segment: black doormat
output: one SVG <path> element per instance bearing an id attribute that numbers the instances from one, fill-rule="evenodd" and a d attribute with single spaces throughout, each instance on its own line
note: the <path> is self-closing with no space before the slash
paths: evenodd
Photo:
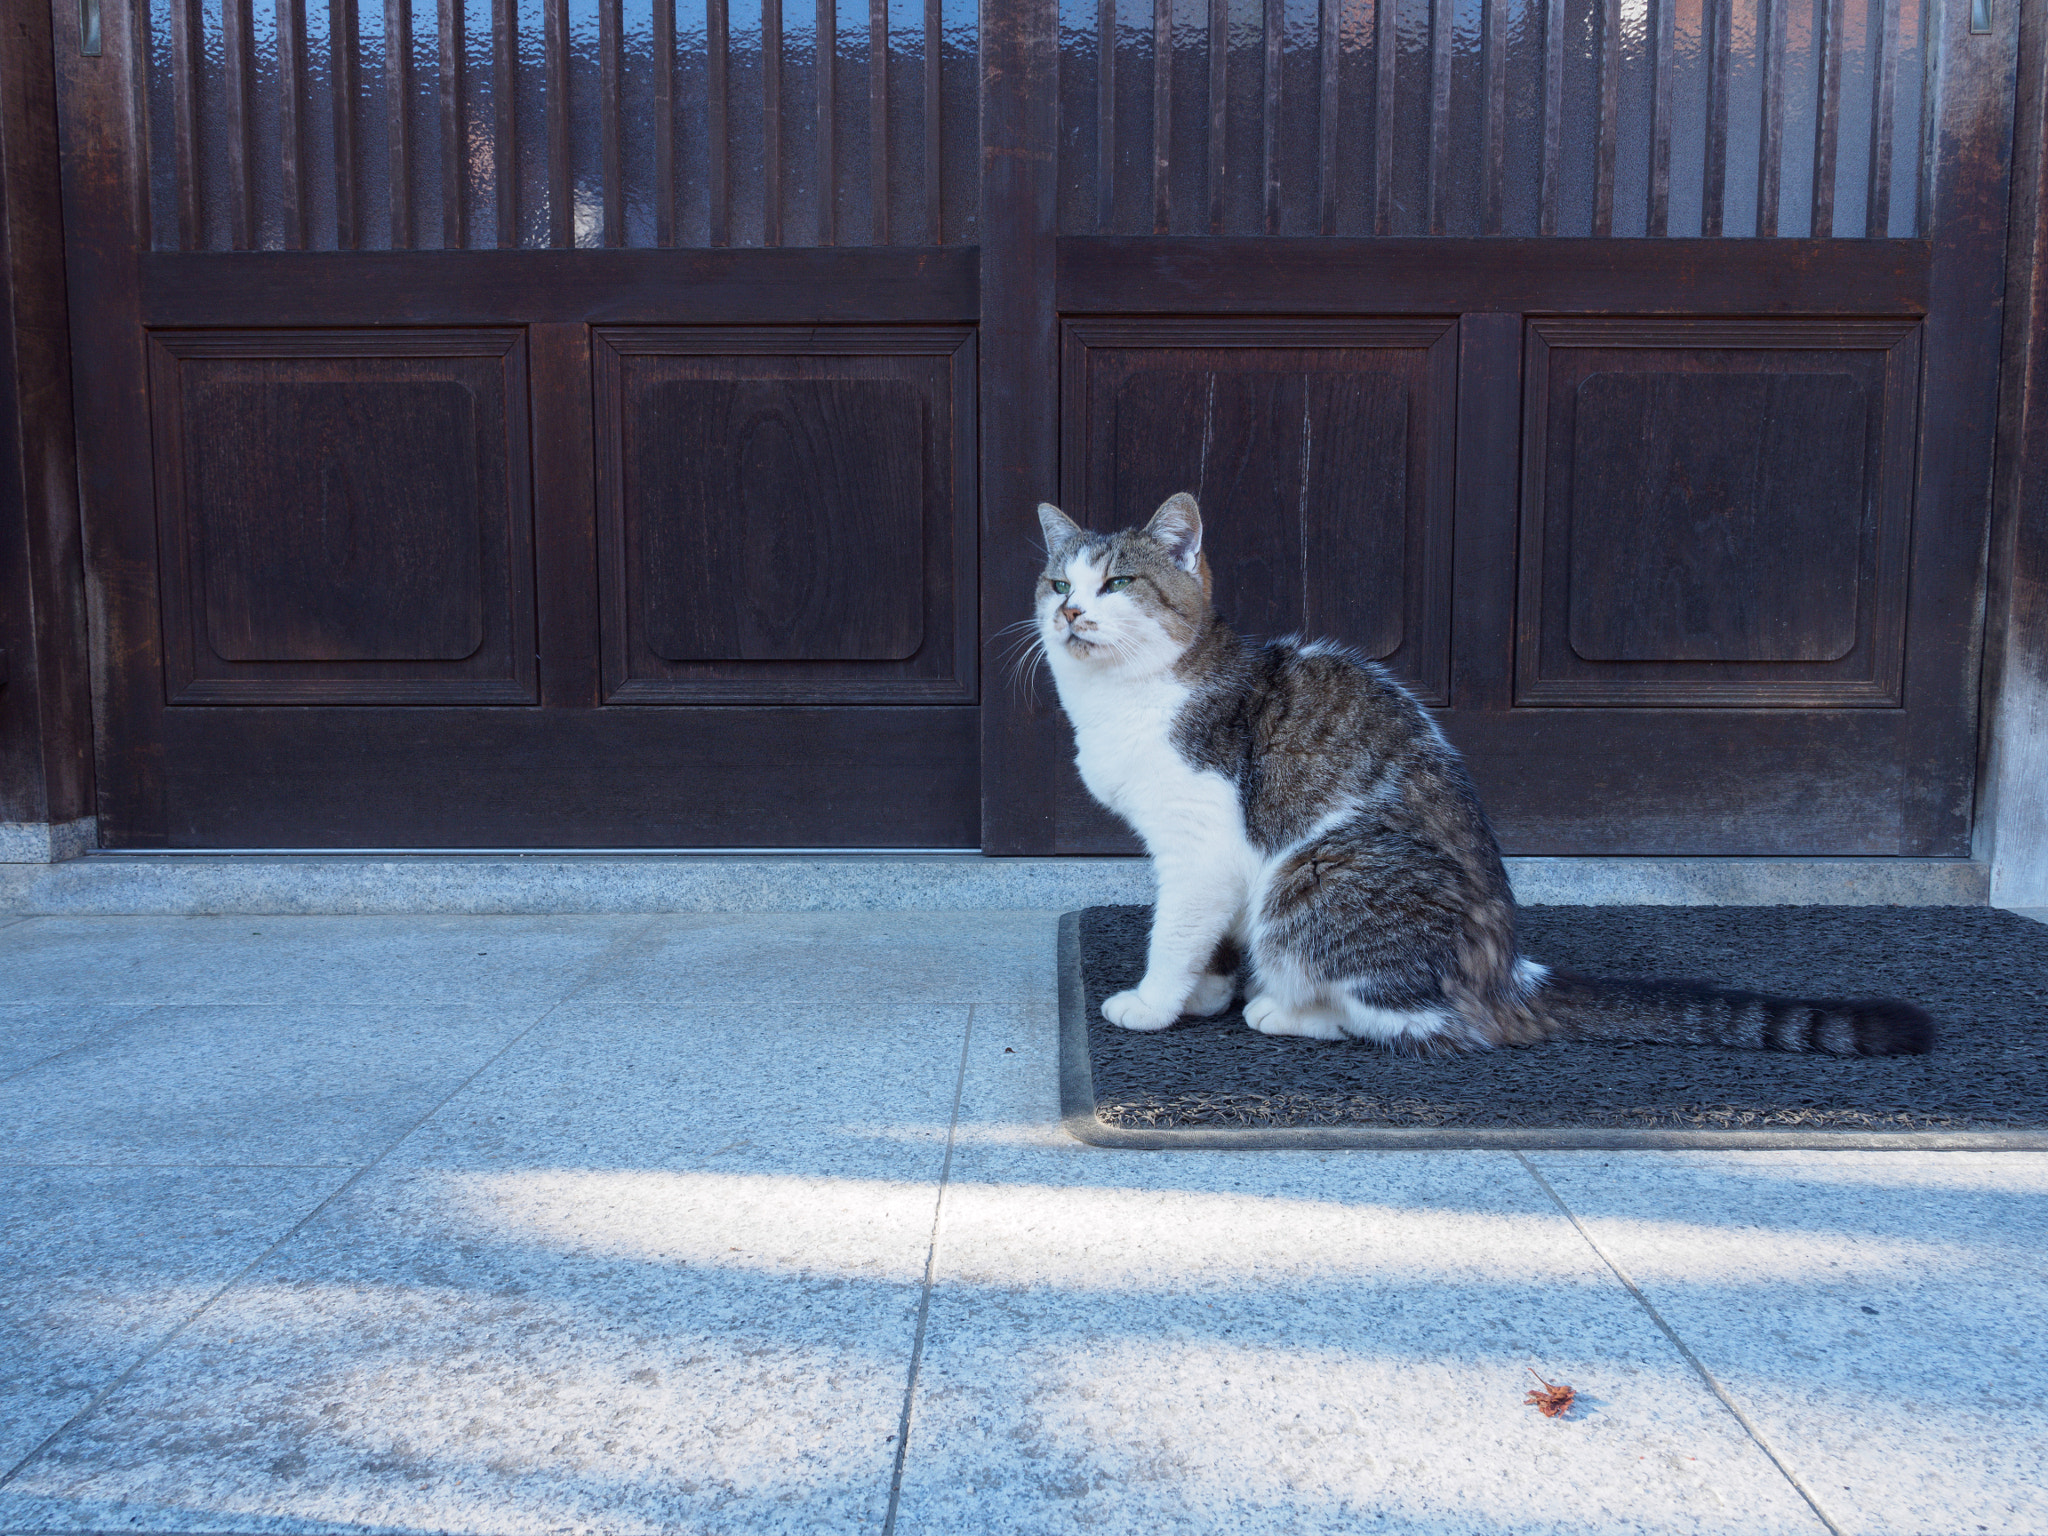
<path id="1" fill-rule="evenodd" d="M 1790 996 L 1899 996 L 1923 1005 L 1937 1020 L 1935 1051 L 1922 1057 L 1854 1058 L 1716 1048 L 1562 1042 L 1431 1060 L 1395 1056 L 1367 1044 L 1266 1037 L 1246 1027 L 1240 1010 L 1151 1034 L 1121 1030 L 1100 1017 L 1101 1000 L 1142 976 L 1150 909 L 1125 905 L 1066 914 L 1061 925 L 1062 1100 L 1066 1127 L 1085 1142 L 1125 1147 L 1897 1147 L 2048 1148 L 2048 926 L 1993 909 L 1960 907 L 1528 907 L 1520 915 L 1524 950 L 1535 960 L 1591 975 L 1693 977 Z"/>

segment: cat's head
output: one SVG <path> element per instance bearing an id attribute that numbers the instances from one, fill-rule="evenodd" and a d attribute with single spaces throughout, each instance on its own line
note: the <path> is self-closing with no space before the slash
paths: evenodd
<path id="1" fill-rule="evenodd" d="M 1038 584 L 1035 613 L 1045 650 L 1056 665 L 1161 670 L 1179 659 L 1210 618 L 1211 575 L 1202 550 L 1202 523 L 1194 496 L 1180 492 L 1163 503 L 1144 527 L 1105 534 L 1089 533 L 1048 503 L 1038 508 L 1047 548 L 1047 562 Z"/>

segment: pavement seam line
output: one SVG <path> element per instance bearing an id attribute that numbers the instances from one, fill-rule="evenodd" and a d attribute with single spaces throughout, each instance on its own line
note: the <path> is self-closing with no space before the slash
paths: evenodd
<path id="1" fill-rule="evenodd" d="M 969 1004 L 945 1150 L 934 1205 L 934 1213 L 901 1414 L 899 1420 L 887 1507 L 881 1536 L 894 1536 L 906 1459 L 915 1392 L 920 1369 L 934 1276 L 936 1248 L 943 1205 L 957 1134 L 958 1119 L 970 1049 L 976 1004 Z"/>
<path id="2" fill-rule="evenodd" d="M 466 1088 L 536 1030 L 588 985 L 591 971 L 630 938 L 613 942 L 585 968 L 582 978 L 481 1064 L 380 1151 L 213 1293 L 79 1410 L 0 1476 L 0 1489 L 5 1487 L 65 1435 L 94 1415 L 100 1406 L 209 1311 L 221 1299 L 361 1181 Z M 652 919 L 634 931 L 633 939 L 654 925 Z"/>
<path id="3" fill-rule="evenodd" d="M 1833 1536 L 1846 1536 L 1841 1526 L 1822 1508 L 1821 1504 L 1698 1356 L 1680 1337 L 1619 1262 L 1608 1255 L 1538 1167 L 1520 1150 L 1512 1153 L 1521 1164 L 1712 1393 L 1732 1415 Z"/>
<path id="4" fill-rule="evenodd" d="M 165 1004 L 141 1005 L 140 1011 L 115 1023 L 100 1026 L 83 1038 L 70 1045 L 16 1069 L 0 1074 L 0 1083 L 5 1083 L 59 1060 L 96 1042 L 111 1030 L 138 1024 L 163 1010 Z"/>

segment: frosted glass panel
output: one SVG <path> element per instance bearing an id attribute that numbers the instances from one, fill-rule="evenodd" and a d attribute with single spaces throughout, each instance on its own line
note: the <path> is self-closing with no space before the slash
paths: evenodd
<path id="1" fill-rule="evenodd" d="M 150 0 L 148 50 L 152 244 L 163 250 L 709 245 L 918 244 L 972 240 L 977 223 L 978 44 L 975 0 Z"/>
<path id="2" fill-rule="evenodd" d="M 1911 236 L 1920 231 L 1925 0 L 1062 0 L 1061 228 L 1071 233 L 1713 236 Z M 1771 164 L 1764 163 L 1767 73 L 1780 123 Z M 1162 100 L 1172 116 L 1162 131 L 1155 118 Z"/>

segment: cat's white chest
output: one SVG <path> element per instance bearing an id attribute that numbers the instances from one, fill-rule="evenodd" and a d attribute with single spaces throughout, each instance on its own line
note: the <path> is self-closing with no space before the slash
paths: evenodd
<path id="1" fill-rule="evenodd" d="M 1173 745 L 1172 729 L 1190 695 L 1185 687 L 1165 677 L 1141 681 L 1058 677 L 1062 702 L 1075 728 L 1077 769 L 1090 793 L 1133 826 L 1154 854 L 1195 843 L 1242 843 L 1242 818 L 1234 786 L 1222 774 L 1190 764 Z"/>

